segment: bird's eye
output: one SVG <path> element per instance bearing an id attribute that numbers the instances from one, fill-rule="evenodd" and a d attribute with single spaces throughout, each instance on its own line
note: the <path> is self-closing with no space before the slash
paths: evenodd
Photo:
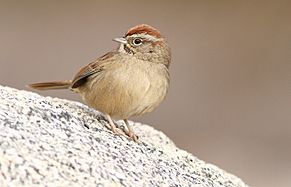
<path id="1" fill-rule="evenodd" d="M 132 43 L 136 46 L 138 46 L 142 44 L 142 39 L 140 38 L 137 38 L 133 39 Z"/>

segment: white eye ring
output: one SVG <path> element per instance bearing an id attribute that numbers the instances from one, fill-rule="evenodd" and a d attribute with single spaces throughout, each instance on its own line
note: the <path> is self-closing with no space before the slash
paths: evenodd
<path id="1" fill-rule="evenodd" d="M 140 38 L 134 38 L 132 42 L 135 46 L 137 46 L 141 45 L 143 40 Z"/>

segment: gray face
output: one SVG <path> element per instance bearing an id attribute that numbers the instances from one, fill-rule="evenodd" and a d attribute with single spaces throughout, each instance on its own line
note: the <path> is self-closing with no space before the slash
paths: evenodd
<path id="1" fill-rule="evenodd" d="M 124 46 L 125 51 L 132 54 L 141 53 L 143 54 L 152 53 L 154 52 L 155 42 L 157 42 L 160 40 L 150 35 L 144 34 L 133 34 L 135 35 L 128 36 L 125 38 L 127 42 Z"/>
<path id="2" fill-rule="evenodd" d="M 164 38 L 157 37 L 144 33 L 140 33 L 142 34 L 134 34 L 121 38 L 116 39 L 114 40 L 120 43 L 121 43 L 119 47 L 119 52 L 125 53 L 133 56 L 138 59 L 143 60 L 149 61 L 155 63 L 160 63 L 166 65 L 167 67 L 169 66 L 171 57 L 170 56 L 170 49 L 167 43 L 164 39 Z"/>

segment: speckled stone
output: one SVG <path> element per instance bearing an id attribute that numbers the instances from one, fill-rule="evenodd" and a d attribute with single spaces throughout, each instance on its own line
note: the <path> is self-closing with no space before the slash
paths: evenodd
<path id="1" fill-rule="evenodd" d="M 139 136 L 141 141 L 139 144 L 114 134 L 105 127 L 106 121 L 103 115 L 81 103 L 56 98 L 44 97 L 32 92 L 22 91 L 7 87 L 0 86 L 0 186 L 98 186 L 139 186 L 163 186 L 236 187 L 248 186 L 238 178 L 224 171 L 213 165 L 200 160 L 189 153 L 176 147 L 172 141 L 161 132 L 154 129 L 150 126 L 131 122 L 134 129 Z"/>

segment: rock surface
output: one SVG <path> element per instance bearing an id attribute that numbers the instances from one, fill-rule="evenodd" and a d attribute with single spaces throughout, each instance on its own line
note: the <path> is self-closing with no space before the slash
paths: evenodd
<path id="1" fill-rule="evenodd" d="M 32 92 L 22 91 L 7 87 L 0 86 L 0 186 L 122 186 L 190 186 L 209 187 L 213 186 L 234 187 L 248 186 L 235 176 L 228 173 L 211 164 L 207 164 L 188 153 L 176 147 L 172 141 L 161 132 L 156 130 L 149 126 L 131 122 L 132 127 L 140 137 L 141 142 L 139 144 L 114 134 L 104 126 L 107 122 L 100 113 L 80 103 L 56 98 L 44 97 Z"/>

